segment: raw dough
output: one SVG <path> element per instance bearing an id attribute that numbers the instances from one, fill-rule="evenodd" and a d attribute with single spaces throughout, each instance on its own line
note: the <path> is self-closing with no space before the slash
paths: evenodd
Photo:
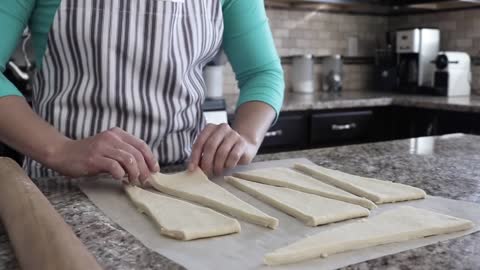
<path id="1" fill-rule="evenodd" d="M 314 177 L 323 182 L 330 184 L 359 196 L 364 197 L 378 204 L 412 200 L 425 198 L 426 192 L 421 189 L 398 183 L 394 183 L 390 181 L 386 181 L 354 175 L 335 170 L 329 169 L 316 165 L 295 164 L 294 168 Z"/>
<path id="2" fill-rule="evenodd" d="M 360 206 L 307 193 L 302 192 L 288 188 L 272 186 L 249 181 L 233 177 L 225 177 L 228 182 L 241 190 L 284 212 L 301 220 L 308 226 L 316 226 L 345 220 L 355 218 L 368 216 L 370 211 Z"/>
<path id="3" fill-rule="evenodd" d="M 321 182 L 316 179 L 289 168 L 276 167 L 278 168 L 260 169 L 236 173 L 232 174 L 237 177 L 265 184 L 289 188 L 308 193 L 319 195 L 328 198 L 342 201 L 359 205 L 371 209 L 377 206 L 369 200 L 362 198 L 330 185 Z"/>
<path id="4" fill-rule="evenodd" d="M 177 239 L 184 240 L 191 240 L 201 238 L 211 237 L 240 232 L 240 225 L 237 220 L 223 215 L 210 209 L 196 205 L 163 195 L 144 190 L 140 188 L 132 186 L 126 186 L 125 191 L 139 211 L 148 215 L 159 228 L 161 234 Z"/>
<path id="5" fill-rule="evenodd" d="M 403 241 L 435 235 L 455 232 L 469 229 L 475 226 L 471 221 L 408 206 L 402 206 L 382 213 L 376 216 L 366 219 L 326 230 L 274 251 L 265 255 L 264 262 L 269 265 L 275 265 L 291 263 L 315 258 L 324 257 L 332 254 L 390 243 Z"/>
<path id="6" fill-rule="evenodd" d="M 192 172 L 187 171 L 169 175 L 157 173 L 152 175 L 150 182 L 154 188 L 164 193 L 183 199 L 195 202 L 207 207 L 214 209 L 255 224 L 274 229 L 278 226 L 278 219 L 270 216 L 236 197 L 232 194 L 218 185 L 209 180 L 205 174 L 198 168 Z"/>

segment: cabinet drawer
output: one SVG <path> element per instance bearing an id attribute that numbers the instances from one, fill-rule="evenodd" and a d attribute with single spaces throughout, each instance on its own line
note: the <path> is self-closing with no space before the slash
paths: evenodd
<path id="1" fill-rule="evenodd" d="M 373 124 L 373 112 L 370 110 L 365 110 L 361 111 L 336 112 L 314 113 L 311 120 L 311 144 L 336 144 L 346 142 L 359 141 L 368 137 L 370 129 Z"/>
<path id="2" fill-rule="evenodd" d="M 293 115 L 280 115 L 278 119 L 276 124 L 269 129 L 265 137 L 263 142 L 262 147 L 298 147 L 306 145 L 308 140 L 308 123 L 307 119 L 305 115 L 301 113 Z"/>

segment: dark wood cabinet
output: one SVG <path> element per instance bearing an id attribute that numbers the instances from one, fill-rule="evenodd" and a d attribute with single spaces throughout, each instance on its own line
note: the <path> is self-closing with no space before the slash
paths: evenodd
<path id="1" fill-rule="evenodd" d="M 437 113 L 433 110 L 417 108 L 405 107 L 392 107 L 391 130 L 392 128 L 392 139 L 398 139 L 414 137 L 429 136 L 438 135 L 438 117 Z"/>
<path id="2" fill-rule="evenodd" d="M 372 110 L 362 110 L 358 111 L 323 112 L 314 112 L 311 117 L 310 142 L 313 145 L 333 145 L 339 143 L 344 143 L 364 141 L 369 137 L 370 131 L 373 127 L 374 123 L 374 114 Z"/>
<path id="3" fill-rule="evenodd" d="M 309 119 L 310 115 L 308 111 L 295 111 L 291 112 L 281 112 L 276 122 L 267 132 L 258 153 L 268 153 L 292 150 L 304 149 L 309 147 L 309 132 L 310 128 Z M 234 115 L 229 115 L 228 119 L 231 125 L 234 121 Z"/>
<path id="4" fill-rule="evenodd" d="M 476 113 L 472 118 L 472 133 L 478 135 L 480 135 L 480 113 Z"/>
<path id="5" fill-rule="evenodd" d="M 477 114 L 462 112 L 442 111 L 438 111 L 437 116 L 437 123 L 438 127 L 437 128 L 438 134 L 459 133 L 471 133 L 471 134 L 475 133 L 475 118 L 479 116 L 475 115 Z"/>
<path id="6" fill-rule="evenodd" d="M 261 148 L 260 152 L 273 152 L 331 146 L 409 138 L 416 137 L 441 135 L 452 133 L 460 133 L 480 134 L 480 113 L 472 113 L 399 106 L 386 106 L 384 107 L 308 111 L 286 112 L 281 114 L 276 125 L 270 129 Z"/>
<path id="7" fill-rule="evenodd" d="M 281 113 L 275 124 L 270 128 L 266 134 L 261 148 L 262 152 L 268 152 L 284 150 L 305 148 L 308 144 L 309 135 L 308 134 L 309 129 L 308 116 L 305 112 L 284 112 L 286 113 Z"/>
<path id="8" fill-rule="evenodd" d="M 23 161 L 23 155 L 20 154 L 4 144 L 3 145 L 0 141 L 0 156 L 5 157 L 9 157 L 13 159 L 20 165 L 22 165 Z"/>
<path id="9" fill-rule="evenodd" d="M 480 129 L 476 127 L 480 119 L 480 114 L 476 113 L 459 112 L 448 110 L 441 110 L 417 108 L 405 107 L 392 107 L 392 130 L 393 138 L 396 139 L 425 136 L 431 136 L 455 133 L 480 134 Z"/>

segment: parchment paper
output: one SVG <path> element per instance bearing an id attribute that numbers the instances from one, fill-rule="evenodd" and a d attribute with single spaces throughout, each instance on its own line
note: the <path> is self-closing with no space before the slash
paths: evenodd
<path id="1" fill-rule="evenodd" d="M 314 228 L 306 226 L 298 220 L 275 209 L 224 182 L 222 177 L 213 180 L 243 200 L 255 206 L 265 212 L 279 219 L 279 227 L 275 230 L 264 228 L 244 222 L 240 220 L 242 233 L 208 239 L 202 239 L 185 242 L 167 238 L 159 234 L 156 228 L 148 219 L 137 211 L 124 193 L 120 184 L 112 179 L 105 178 L 95 182 L 85 181 L 80 186 L 84 193 L 110 218 L 141 241 L 144 245 L 189 269 L 227 269 L 231 270 L 242 269 L 334 269 L 395 253 L 466 235 L 479 230 L 480 218 L 480 205 L 471 203 L 429 196 L 424 200 L 382 205 L 371 212 L 371 217 L 387 210 L 402 205 L 409 205 L 471 220 L 477 224 L 475 228 L 467 231 L 391 244 L 338 254 L 327 257 L 289 265 L 270 267 L 263 265 L 263 257 L 266 253 L 323 230 L 353 221 L 346 221 Z M 295 162 L 312 163 L 305 159 L 292 159 L 288 160 L 261 162 L 238 168 L 233 171 L 282 166 L 292 166 Z"/>

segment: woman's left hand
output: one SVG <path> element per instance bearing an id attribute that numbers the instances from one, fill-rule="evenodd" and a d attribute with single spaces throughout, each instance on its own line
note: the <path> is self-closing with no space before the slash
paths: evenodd
<path id="1" fill-rule="evenodd" d="M 198 165 L 207 175 L 221 175 L 225 169 L 231 169 L 238 165 L 249 164 L 257 153 L 259 146 L 249 140 L 230 127 L 228 124 L 219 124 L 221 125 L 208 124 L 201 132 L 193 145 L 191 158 L 188 167 L 190 171 L 194 170 Z"/>

